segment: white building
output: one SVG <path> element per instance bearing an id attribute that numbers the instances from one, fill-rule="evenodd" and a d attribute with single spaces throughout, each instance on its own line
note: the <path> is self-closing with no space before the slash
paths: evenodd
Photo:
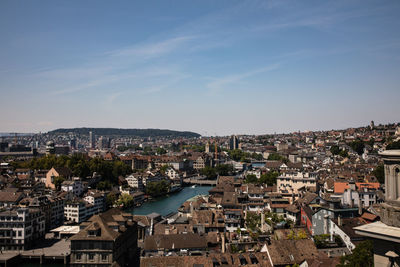
<path id="1" fill-rule="evenodd" d="M 85 201 L 90 204 L 93 205 L 93 212 L 96 214 L 105 211 L 105 206 L 106 206 L 104 194 L 94 190 L 90 191 L 89 191 L 84 198 Z"/>
<path id="2" fill-rule="evenodd" d="M 17 209 L 8 211 L 4 211 L 0 213 L 0 247 L 1 251 L 10 250 L 22 250 L 29 249 L 33 243 L 43 238 L 45 234 L 45 218 L 43 213 L 38 209 L 19 208 Z"/>
<path id="3" fill-rule="evenodd" d="M 377 191 L 374 189 L 370 189 L 365 187 L 358 190 L 356 188 L 355 184 L 350 182 L 349 184 L 349 188 L 345 189 L 345 190 L 342 196 L 341 203 L 344 205 L 354 207 L 359 207 L 361 203 L 361 208 L 367 208 L 372 205 L 377 203 Z"/>
<path id="4" fill-rule="evenodd" d="M 144 187 L 143 182 L 143 177 L 137 174 L 132 174 L 125 178 L 125 179 L 130 187 L 135 188 L 136 188 L 140 191 L 142 191 Z"/>
<path id="5" fill-rule="evenodd" d="M 87 202 L 81 199 L 77 199 L 72 201 L 68 201 L 65 205 L 64 210 L 64 216 L 66 221 L 74 222 L 76 223 L 80 223 L 95 214 L 98 213 L 96 209 L 95 211 L 94 205 Z"/>
<path id="6" fill-rule="evenodd" d="M 74 178 L 73 180 L 69 181 L 64 181 L 61 186 L 61 190 L 67 192 L 71 192 L 76 196 L 81 196 L 84 190 L 83 185 L 79 178 Z"/>
<path id="7" fill-rule="evenodd" d="M 170 179 L 174 180 L 175 179 L 180 179 L 180 175 L 179 172 L 174 169 L 175 168 L 170 167 L 166 170 L 165 175 L 167 175 Z"/>

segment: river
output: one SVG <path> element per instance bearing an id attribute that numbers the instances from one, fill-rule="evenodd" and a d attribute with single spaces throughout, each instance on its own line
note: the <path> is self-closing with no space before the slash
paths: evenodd
<path id="1" fill-rule="evenodd" d="M 208 191 L 214 187 L 208 186 L 196 186 L 195 188 L 189 187 L 185 187 L 179 192 L 161 197 L 153 199 L 152 201 L 145 202 L 142 206 L 129 211 L 135 215 L 145 215 L 149 214 L 153 212 L 158 213 L 164 216 L 172 212 L 176 212 L 179 207 L 187 200 L 197 195 L 208 195 Z"/>

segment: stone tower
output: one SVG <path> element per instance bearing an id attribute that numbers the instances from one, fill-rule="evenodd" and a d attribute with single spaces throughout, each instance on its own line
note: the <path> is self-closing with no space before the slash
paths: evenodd
<path id="1" fill-rule="evenodd" d="M 385 180 L 385 203 L 382 203 L 381 208 L 381 219 L 384 224 L 391 226 L 400 227 L 400 150 L 387 150 L 380 153 L 382 157 L 384 162 Z"/>

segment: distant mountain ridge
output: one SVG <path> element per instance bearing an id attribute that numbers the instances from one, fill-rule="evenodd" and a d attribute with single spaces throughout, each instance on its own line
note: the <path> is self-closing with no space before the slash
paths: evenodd
<path id="1" fill-rule="evenodd" d="M 201 135 L 197 133 L 188 131 L 179 131 L 164 129 L 132 129 L 110 128 L 82 128 L 62 128 L 47 132 L 50 134 L 60 134 L 73 133 L 83 135 L 88 135 L 91 130 L 95 135 L 101 135 L 105 136 L 110 135 L 128 136 L 147 137 L 188 137 L 186 138 L 200 137 Z"/>

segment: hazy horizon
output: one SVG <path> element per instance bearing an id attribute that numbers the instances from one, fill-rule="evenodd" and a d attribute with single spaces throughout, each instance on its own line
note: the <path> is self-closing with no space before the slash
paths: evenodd
<path id="1" fill-rule="evenodd" d="M 0 132 L 45 132 L 59 128 L 89 127 L 134 128 L 144 129 L 149 128 L 191 131 L 207 136 L 238 134 L 267 134 L 314 130 L 343 129 L 368 125 L 371 120 L 384 124 L 399 121 L 400 77 L 400 2 L 359 0 L 344 1 L 210 1 L 117 1 L 56 1 L 6 1 L 0 1 L 0 32 L 2 39 L 0 46 L 0 92 L 3 100 L 0 109 Z"/>

